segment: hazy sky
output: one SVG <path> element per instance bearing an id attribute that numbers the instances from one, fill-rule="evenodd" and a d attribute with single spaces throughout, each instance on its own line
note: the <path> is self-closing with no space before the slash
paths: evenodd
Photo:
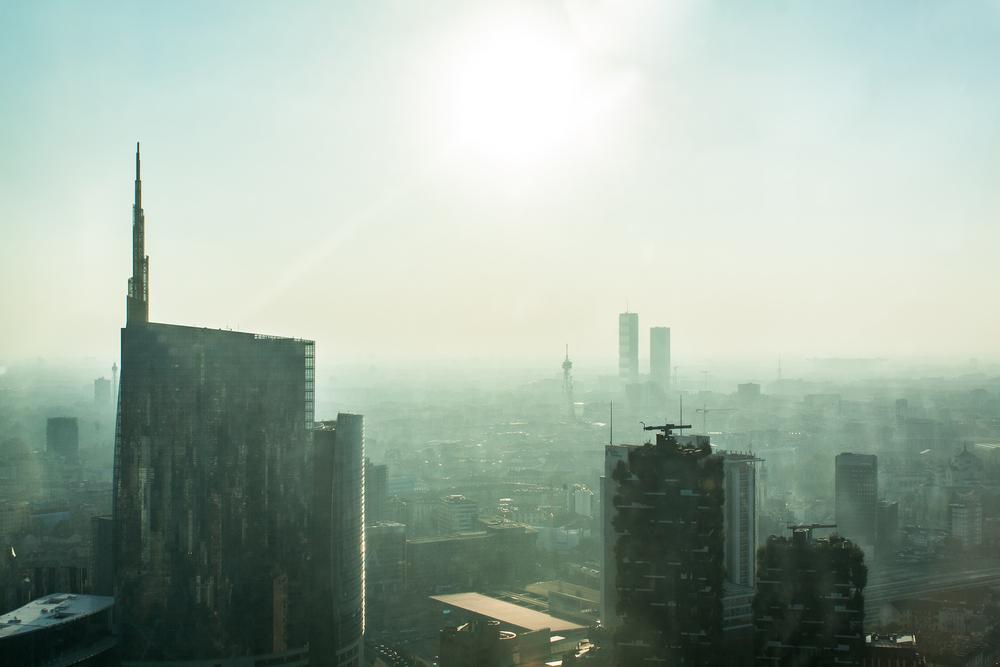
<path id="1" fill-rule="evenodd" d="M 324 362 L 456 357 L 559 359 L 566 341 L 577 358 L 614 367 L 618 314 L 628 303 L 642 326 L 672 325 L 677 355 L 719 358 L 831 355 L 996 357 L 1000 328 L 996 294 L 1000 276 L 1000 2 L 577 2 L 151 3 L 3 2 L 0 8 L 0 362 L 36 355 L 116 357 L 129 275 L 134 143 L 141 140 L 153 320 L 314 338 Z"/>

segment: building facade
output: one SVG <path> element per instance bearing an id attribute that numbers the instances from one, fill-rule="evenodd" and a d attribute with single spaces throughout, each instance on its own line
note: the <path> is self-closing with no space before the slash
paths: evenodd
<path id="1" fill-rule="evenodd" d="M 148 259 L 144 251 L 144 221 L 137 149 L 133 233 L 133 275 L 129 282 L 126 325 L 121 331 L 121 384 L 115 446 L 112 554 L 114 590 L 124 666 L 201 660 L 224 666 L 253 658 L 268 659 L 272 665 L 303 665 L 308 641 L 308 515 L 313 414 L 314 344 L 310 341 L 149 322 Z"/>
<path id="2" fill-rule="evenodd" d="M 692 446 L 680 444 L 672 433 L 673 425 L 667 425 L 657 434 L 656 443 L 628 449 L 626 459 L 617 461 L 610 476 L 614 483 L 612 530 L 608 535 L 613 541 L 615 580 L 614 664 L 635 665 L 653 662 L 668 664 L 727 664 L 723 644 L 724 552 L 724 478 L 723 457 L 713 454 L 706 438 Z"/>
<path id="3" fill-rule="evenodd" d="M 835 462 L 835 508 L 838 533 L 860 545 L 871 547 L 876 544 L 877 536 L 878 506 L 878 467 L 877 456 L 864 454 L 842 453 L 837 456 Z"/>
<path id="4" fill-rule="evenodd" d="M 763 549 L 758 563 L 757 590 L 754 601 L 755 645 L 755 664 L 776 667 L 807 665 L 820 667 L 844 664 L 860 665 L 865 655 L 864 612 L 863 590 L 868 578 L 862 549 L 840 536 L 814 540 L 809 527 L 794 529 L 792 538 L 771 536 Z"/>
<path id="5" fill-rule="evenodd" d="M 365 611 L 365 519 L 363 500 L 364 494 L 364 421 L 361 415 L 340 413 L 335 421 L 319 422 L 314 430 L 313 491 L 311 525 L 312 599 L 310 621 L 310 667 L 357 667 L 363 664 L 363 642 Z"/>

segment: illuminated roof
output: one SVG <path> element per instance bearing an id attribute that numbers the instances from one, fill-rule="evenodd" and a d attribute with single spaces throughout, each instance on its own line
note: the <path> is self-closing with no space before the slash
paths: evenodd
<path id="1" fill-rule="evenodd" d="M 107 610 L 113 606 L 115 598 L 108 596 L 80 595 L 59 593 L 37 599 L 24 606 L 0 616 L 0 640 L 13 636 L 50 628 L 67 623 Z"/>
<path id="2" fill-rule="evenodd" d="M 530 609 L 508 602 L 477 593 L 465 593 L 431 596 L 432 599 L 447 605 L 468 611 L 477 615 L 497 620 L 503 623 L 526 630 L 533 631 L 547 628 L 554 632 L 567 632 L 584 629 L 584 626 L 554 617 L 548 614 Z"/>

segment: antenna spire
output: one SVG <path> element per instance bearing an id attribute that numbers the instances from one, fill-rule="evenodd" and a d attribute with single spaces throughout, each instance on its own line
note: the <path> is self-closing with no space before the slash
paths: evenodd
<path id="1" fill-rule="evenodd" d="M 139 324 L 148 322 L 148 304 L 149 298 L 148 289 L 149 269 L 148 265 L 149 259 L 144 250 L 144 215 L 141 198 L 140 145 L 138 141 L 136 145 L 133 222 L 132 275 L 128 282 L 127 313 L 126 324 Z"/>

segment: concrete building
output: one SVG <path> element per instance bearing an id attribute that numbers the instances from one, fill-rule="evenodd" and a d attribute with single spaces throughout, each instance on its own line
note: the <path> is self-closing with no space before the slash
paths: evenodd
<path id="1" fill-rule="evenodd" d="M 706 437 L 691 445 L 681 444 L 673 434 L 674 425 L 659 426 L 655 444 L 627 448 L 623 459 L 612 446 L 610 459 L 617 459 L 607 478 L 613 482 L 614 515 L 605 536 L 606 550 L 610 541 L 614 561 L 604 563 L 606 571 L 614 570 L 614 582 L 606 581 L 605 590 L 617 596 L 614 608 L 614 659 L 616 665 L 637 665 L 649 660 L 673 664 L 726 664 L 723 642 L 724 552 L 724 458 L 713 453 Z"/>
<path id="2" fill-rule="evenodd" d="M 478 505 L 459 494 L 454 494 L 442 498 L 439 504 L 434 509 L 434 522 L 436 530 L 443 534 L 451 534 L 478 530 Z"/>
<path id="3" fill-rule="evenodd" d="M 639 349 L 639 333 L 638 314 L 628 312 L 619 314 L 619 376 L 625 383 L 634 383 L 638 381 L 639 365 L 638 359 Z"/>
<path id="4" fill-rule="evenodd" d="M 671 331 L 669 327 L 651 327 L 650 332 L 650 379 L 666 391 L 670 390 L 671 368 Z"/>
<path id="5" fill-rule="evenodd" d="M 363 664 L 363 643 L 365 604 L 365 575 L 364 452 L 364 421 L 361 415 L 339 413 L 335 421 L 318 422 L 313 432 L 314 444 L 313 469 L 314 473 L 311 524 L 312 601 L 310 605 L 309 660 L 310 667 L 356 667 Z"/>
<path id="6" fill-rule="evenodd" d="M 864 611 L 863 588 L 868 576 L 862 550 L 848 540 L 838 536 L 814 540 L 809 526 L 794 529 L 792 538 L 770 536 L 758 562 L 757 591 L 754 601 L 755 637 L 755 664 L 780 667 L 807 665 L 861 664 L 865 654 Z"/>
<path id="7" fill-rule="evenodd" d="M 837 532 L 862 547 L 870 549 L 876 544 L 877 537 L 878 501 L 878 467 L 877 456 L 864 454 L 842 453 L 837 456 L 835 462 L 835 505 Z"/>
<path id="8" fill-rule="evenodd" d="M 949 535 L 960 542 L 963 547 L 974 547 L 983 545 L 983 506 L 978 496 L 974 491 L 964 493 L 956 493 L 954 502 L 949 505 Z"/>
<path id="9" fill-rule="evenodd" d="M 79 431 L 77 417 L 55 417 L 47 419 L 46 438 L 46 452 L 69 460 L 77 460 L 79 453 Z"/>
<path id="10" fill-rule="evenodd" d="M 580 484 L 573 484 L 568 487 L 567 492 L 567 510 L 569 513 L 587 517 L 593 516 L 594 506 L 594 493 L 586 485 Z"/>
<path id="11" fill-rule="evenodd" d="M 144 219 L 137 149 L 133 233 L 133 275 L 129 282 L 126 325 L 121 331 L 121 391 L 115 449 L 113 558 L 115 595 L 123 664 L 206 659 L 223 667 L 252 656 L 284 665 L 304 664 L 308 644 L 309 536 L 307 532 L 313 415 L 314 345 L 311 341 L 149 322 L 148 259 L 144 253 Z"/>
<path id="12" fill-rule="evenodd" d="M 472 592 L 434 596 L 430 598 L 447 610 L 451 623 L 441 632 L 440 667 L 512 667 L 519 665 L 543 667 L 552 658 L 576 647 L 578 642 L 586 637 L 587 627 L 546 613 L 511 603 L 501 599 Z"/>

